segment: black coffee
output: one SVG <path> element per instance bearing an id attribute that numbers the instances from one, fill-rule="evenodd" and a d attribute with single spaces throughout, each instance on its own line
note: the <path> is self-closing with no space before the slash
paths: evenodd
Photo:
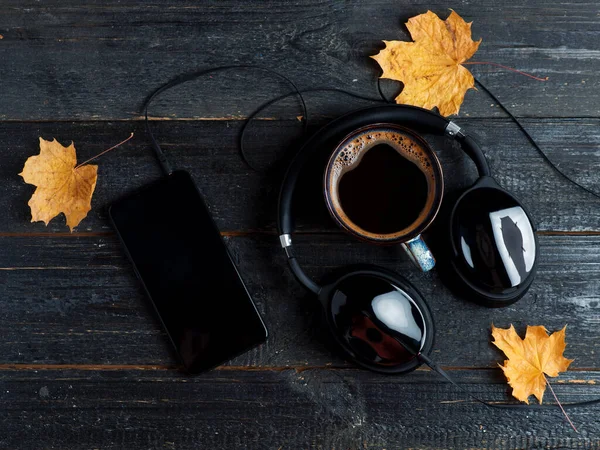
<path id="1" fill-rule="evenodd" d="M 366 231 L 378 234 L 391 234 L 402 230 L 413 224 L 426 205 L 428 190 L 427 177 L 417 165 L 401 155 L 398 151 L 388 144 L 378 144 L 367 150 L 358 164 L 342 175 L 338 187 L 338 194 L 341 207 L 350 220 Z"/>

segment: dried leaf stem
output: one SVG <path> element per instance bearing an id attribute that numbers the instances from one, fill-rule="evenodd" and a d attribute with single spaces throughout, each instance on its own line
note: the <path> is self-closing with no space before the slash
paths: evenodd
<path id="1" fill-rule="evenodd" d="M 546 376 L 544 375 L 545 380 L 551 391 L 552 395 L 553 395 L 556 402 L 560 408 L 565 417 L 575 432 L 579 433 L 578 431 L 572 422 L 567 413 L 560 402 L 555 393 L 552 386 Z"/>
<path id="2" fill-rule="evenodd" d="M 507 70 L 512 71 L 539 81 L 547 81 L 548 77 L 541 78 L 533 75 L 513 68 L 500 64 L 492 62 L 478 62 L 469 61 L 461 63 L 463 65 L 490 65 L 502 68 Z"/>
<path id="3" fill-rule="evenodd" d="M 74 169 L 75 170 L 93 160 L 114 149 L 120 146 L 128 141 L 133 138 L 134 134 L 133 131 L 128 138 L 124 140 L 110 148 L 105 150 L 89 159 L 77 165 Z"/>

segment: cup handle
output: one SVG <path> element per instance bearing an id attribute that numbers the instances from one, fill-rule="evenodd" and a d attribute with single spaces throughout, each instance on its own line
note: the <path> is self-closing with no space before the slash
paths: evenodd
<path id="1" fill-rule="evenodd" d="M 420 235 L 406 242 L 401 244 L 402 247 L 406 252 L 414 264 L 416 265 L 424 272 L 431 270 L 435 265 L 436 261 L 433 255 Z"/>

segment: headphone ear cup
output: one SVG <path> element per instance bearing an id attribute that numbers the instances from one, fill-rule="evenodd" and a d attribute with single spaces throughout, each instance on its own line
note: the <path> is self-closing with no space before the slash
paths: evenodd
<path id="1" fill-rule="evenodd" d="M 458 295 L 468 300 L 490 307 L 503 307 L 513 304 L 526 294 L 534 279 L 538 260 L 539 247 L 531 218 L 522 205 L 514 196 L 502 188 L 490 177 L 482 177 L 448 206 L 450 211 L 445 214 L 443 228 L 440 234 L 445 237 L 446 244 L 443 248 L 440 269 L 440 273 L 445 284 Z"/>
<path id="2" fill-rule="evenodd" d="M 455 209 L 457 202 L 470 188 L 448 192 L 446 195 L 435 222 L 428 231 L 427 242 L 436 258 L 436 271 L 442 282 L 455 296 L 483 306 L 495 308 L 508 306 L 514 303 L 524 296 L 529 289 L 533 276 L 531 276 L 529 282 L 514 292 L 501 294 L 487 293 L 471 281 L 474 275 L 464 273 L 461 257 L 453 249 L 452 240 L 455 238 L 453 234 L 453 225 L 451 221 L 452 214 Z"/>
<path id="3" fill-rule="evenodd" d="M 417 353 L 429 354 L 433 346 L 435 328 L 431 311 L 422 295 L 409 281 L 394 272 L 379 266 L 360 264 L 341 268 L 336 273 L 340 275 L 337 279 L 331 274 L 327 278 L 330 284 L 324 285 L 319 294 L 325 319 L 332 336 L 349 360 L 367 369 L 380 373 L 399 374 L 411 371 L 420 366 L 423 362 L 418 358 Z M 398 319 L 404 314 L 408 314 L 404 320 Z M 398 334 L 403 334 L 403 339 L 398 340 Z M 416 343 L 417 347 L 412 348 L 411 344 Z M 397 297 L 404 299 L 399 302 Z"/>

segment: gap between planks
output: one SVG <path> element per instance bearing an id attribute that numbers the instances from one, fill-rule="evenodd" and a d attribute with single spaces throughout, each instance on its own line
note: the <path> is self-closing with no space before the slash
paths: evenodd
<path id="1" fill-rule="evenodd" d="M 97 118 L 79 119 L 75 118 L 65 119 L 16 119 L 0 118 L 0 124 L 31 123 L 31 124 L 64 123 L 75 124 L 98 123 L 116 123 L 121 122 L 128 123 L 145 121 L 143 116 L 134 115 L 129 118 Z M 161 122 L 178 121 L 200 122 L 221 121 L 225 121 L 240 122 L 248 120 L 248 116 L 242 116 L 201 117 L 158 117 L 160 116 L 148 117 L 149 121 Z M 599 120 L 600 116 L 591 115 L 589 116 L 568 116 L 563 117 L 547 116 L 538 116 L 525 115 L 521 116 L 516 116 L 517 119 L 530 120 L 574 121 L 581 120 Z M 501 121 L 512 121 L 507 117 L 493 117 L 473 115 L 474 116 L 455 118 L 461 121 L 477 120 Z M 299 121 L 297 116 L 291 117 L 253 117 L 252 120 L 262 121 Z M 313 114 L 312 118 L 324 120 L 331 120 L 338 116 L 320 115 Z"/>
<path id="2" fill-rule="evenodd" d="M 33 371 L 46 370 L 51 371 L 64 370 L 95 371 L 179 371 L 180 367 L 175 365 L 133 364 L 51 364 L 5 363 L 0 365 L 0 372 L 5 371 Z M 291 370 L 298 372 L 313 370 L 325 370 L 334 371 L 338 370 L 349 371 L 362 371 L 364 370 L 353 366 L 335 366 L 326 364 L 313 366 L 305 365 L 277 366 L 220 366 L 212 370 L 212 372 L 225 371 L 270 372 L 281 372 Z M 444 371 L 496 371 L 498 367 L 443 366 Z M 600 368 L 570 368 L 568 372 L 589 372 L 600 371 Z M 430 369 L 425 367 L 418 367 L 416 371 L 430 371 Z"/>
<path id="3" fill-rule="evenodd" d="M 60 238 L 87 237 L 112 237 L 116 235 L 113 231 L 91 232 L 83 231 L 74 233 L 68 232 L 0 232 L 0 237 L 56 237 Z M 278 233 L 274 230 L 226 230 L 220 232 L 223 237 L 240 237 L 258 235 L 269 235 L 276 236 Z M 592 231 L 561 231 L 545 230 L 536 232 L 537 235 L 546 236 L 600 236 L 600 230 Z M 330 230 L 298 230 L 293 233 L 296 235 L 328 235 L 335 234 L 344 235 L 341 231 L 334 229 Z"/>

